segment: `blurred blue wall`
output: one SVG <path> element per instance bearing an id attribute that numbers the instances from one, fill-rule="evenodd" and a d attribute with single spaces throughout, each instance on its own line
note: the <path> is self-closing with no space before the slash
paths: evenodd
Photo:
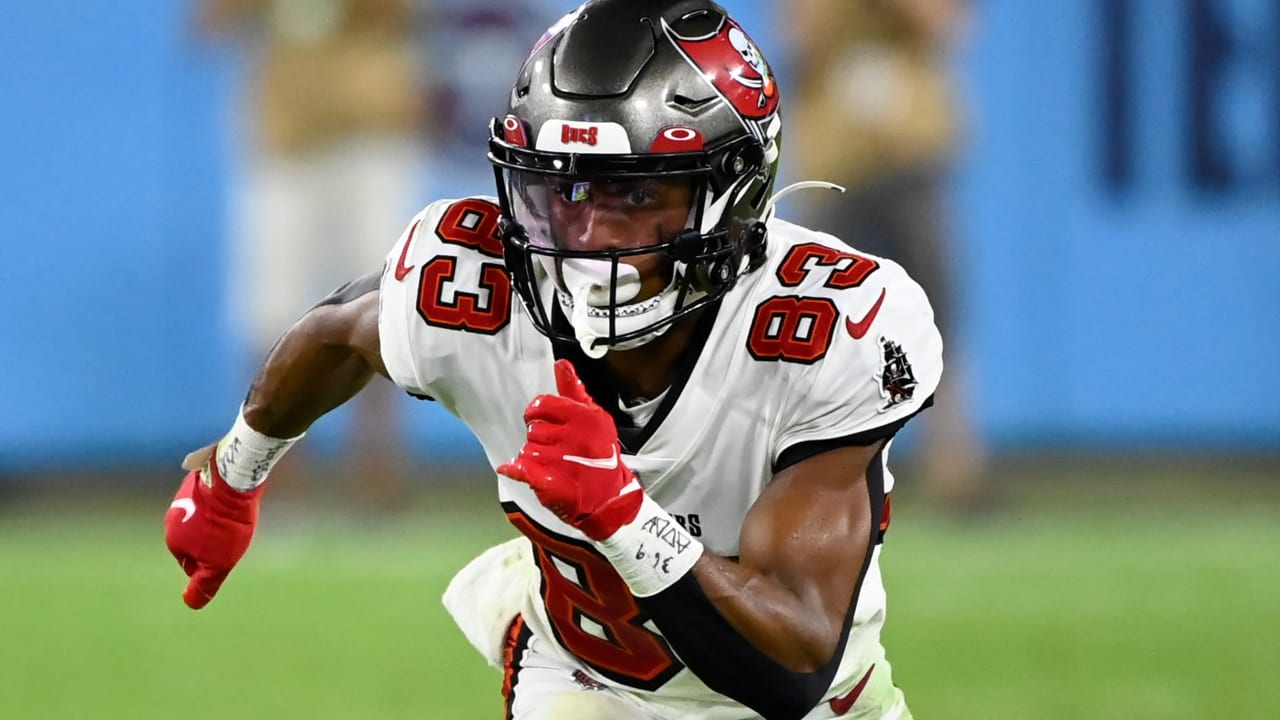
<path id="1" fill-rule="evenodd" d="M 959 174 L 956 209 L 965 287 L 964 351 L 976 371 L 975 393 L 984 430 L 999 449 L 1044 446 L 1249 449 L 1280 448 L 1280 44 L 1280 8 L 1266 0 L 1050 0 L 982 3 L 959 73 L 970 116 L 970 139 Z M 0 270 L 8 305 L 0 324 L 0 472 L 67 463 L 168 460 L 220 433 L 233 415 L 245 383 L 221 311 L 225 188 L 231 177 L 228 123 L 236 78 L 232 55 L 203 48 L 189 37 L 184 4 L 151 0 L 115 5 L 50 0 L 10 4 L 0 38 Z M 463 429 L 430 405 L 414 405 L 415 438 L 433 456 L 476 452 Z M 780 10 L 743 0 L 733 3 L 768 54 L 778 56 Z M 448 195 L 477 188 L 437 184 Z"/>
<path id="2" fill-rule="evenodd" d="M 970 335 L 986 426 L 1003 442 L 1275 447 L 1280 444 L 1280 48 L 1280 5 L 1270 0 L 1053 0 L 980 3 L 978 28 L 962 70 L 974 128 L 957 198 L 969 281 Z"/>

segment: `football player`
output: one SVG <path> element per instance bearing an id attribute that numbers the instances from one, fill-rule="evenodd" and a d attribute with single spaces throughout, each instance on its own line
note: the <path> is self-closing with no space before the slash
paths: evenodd
<path id="1" fill-rule="evenodd" d="M 194 609 L 208 604 L 249 544 L 269 467 L 317 418 L 351 398 L 376 372 L 454 412 L 477 435 L 495 472 L 501 507 L 522 537 L 481 555 L 456 577 L 445 600 L 466 635 L 491 662 L 502 667 L 507 717 L 522 720 L 565 718 L 910 718 L 879 640 L 886 602 L 877 564 L 893 485 L 885 460 L 894 434 L 929 403 L 941 376 L 941 343 L 925 293 L 893 261 L 852 251 L 842 241 L 774 218 L 774 183 L 780 148 L 779 90 L 771 69 L 742 28 L 709 0 L 592 0 L 550 28 L 518 73 L 505 114 L 492 124 L 489 159 L 495 169 L 496 195 L 433 202 L 412 219 L 379 272 L 353 281 L 305 315 L 267 356 L 230 431 L 220 442 L 187 458 L 187 475 L 166 519 L 168 545 L 190 578 L 183 599 Z"/>

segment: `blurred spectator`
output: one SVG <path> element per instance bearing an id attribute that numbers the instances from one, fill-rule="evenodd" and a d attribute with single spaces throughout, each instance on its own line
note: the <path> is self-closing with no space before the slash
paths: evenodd
<path id="1" fill-rule="evenodd" d="M 416 208 L 425 168 L 424 117 L 426 79 L 414 18 L 423 0 L 200 0 L 198 22 L 203 36 L 242 40 L 248 53 L 248 93 L 243 104 L 244 175 L 236 184 L 229 296 L 234 324 L 255 365 L 279 335 L 311 306 L 341 284 L 378 268 Z M 361 502 L 370 508 L 393 507 L 404 492 L 405 460 L 394 387 L 377 379 L 356 401 L 346 471 Z"/>
<path id="2" fill-rule="evenodd" d="M 528 55 L 528 49 L 546 28 L 564 12 L 564 0 L 435 0 L 429 28 L 436 102 L 432 116 L 433 134 L 440 141 L 439 154 L 443 160 L 458 163 L 461 172 L 476 165 L 475 158 L 487 152 L 490 120 L 501 113 L 506 105 L 511 80 Z M 492 171 L 484 166 L 482 193 L 492 194 Z M 449 194 L 462 192 L 453 186 L 451 173 Z"/>
<path id="3" fill-rule="evenodd" d="M 827 180 L 847 187 L 848 194 L 807 193 L 802 213 L 810 227 L 832 233 L 860 250 L 898 260 L 929 292 L 947 345 L 947 380 L 937 394 L 937 408 L 922 419 L 918 464 L 922 466 L 924 492 L 943 509 L 964 510 L 976 505 L 983 495 L 985 455 L 970 415 L 955 321 L 954 261 L 950 259 L 945 214 L 947 171 L 957 139 L 957 115 L 945 66 L 947 53 L 966 18 L 966 0 L 794 0 L 786 5 L 794 96 L 787 132 L 797 177 Z"/>

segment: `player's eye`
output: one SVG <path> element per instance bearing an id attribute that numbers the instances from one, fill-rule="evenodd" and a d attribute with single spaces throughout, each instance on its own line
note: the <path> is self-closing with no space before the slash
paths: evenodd
<path id="1" fill-rule="evenodd" d="M 627 200 L 631 205 L 642 206 L 649 200 L 649 194 L 644 190 L 634 190 L 627 195 Z"/>
<path id="2" fill-rule="evenodd" d="M 620 183 L 610 187 L 610 195 L 629 207 L 640 208 L 649 207 L 659 202 L 661 196 L 652 183 L 647 181 L 630 183 Z"/>

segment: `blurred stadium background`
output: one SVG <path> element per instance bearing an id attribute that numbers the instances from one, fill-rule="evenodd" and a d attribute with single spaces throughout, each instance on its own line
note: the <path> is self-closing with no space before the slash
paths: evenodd
<path id="1" fill-rule="evenodd" d="M 956 180 L 954 210 L 963 265 L 961 331 L 974 373 L 974 411 L 993 458 L 985 505 L 960 517 L 932 510 L 904 472 L 884 562 L 892 613 L 886 641 L 917 718 L 1195 719 L 1280 717 L 1280 320 L 1280 6 L 1269 0 L 1048 0 L 976 3 L 974 29 L 953 63 L 970 126 Z M 233 117 L 243 59 L 191 41 L 189 6 L 157 0 L 113 3 L 8 3 L 0 34 L 0 272 L 9 306 L 0 323 L 0 522 L 0 718 L 497 718 L 499 677 L 471 652 L 438 603 L 445 582 L 470 556 L 511 533 L 492 503 L 492 481 L 467 431 L 430 404 L 403 402 L 416 469 L 411 491 L 394 514 L 354 511 L 347 480 L 330 471 L 268 498 L 256 545 L 213 606 L 197 615 L 180 604 L 181 577 L 163 546 L 160 519 L 180 475 L 180 458 L 224 431 L 244 393 L 247 375 L 223 312 L 227 187 L 234 179 Z M 483 151 L 464 138 L 437 146 L 422 198 L 488 191 Z M 427 21 L 422 32 L 441 71 L 484 88 L 504 87 L 512 68 L 460 62 Z M 728 1 L 769 57 L 781 57 L 783 2 Z M 318 456 L 336 453 L 345 433 L 340 413 L 318 425 L 306 442 Z M 524 48 L 566 3 L 539 2 L 539 18 L 511 39 Z"/>

